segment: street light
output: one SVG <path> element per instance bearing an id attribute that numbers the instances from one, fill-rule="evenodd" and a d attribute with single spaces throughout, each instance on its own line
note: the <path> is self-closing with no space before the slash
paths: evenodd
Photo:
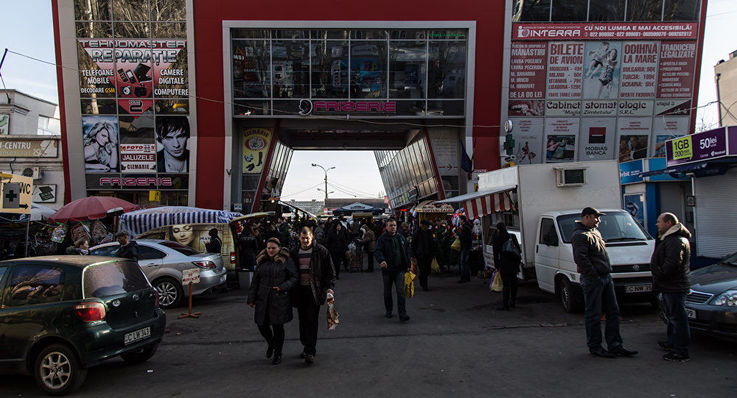
<path id="1" fill-rule="evenodd" d="M 327 203 L 328 196 L 327 181 L 327 173 L 330 169 L 331 170 L 336 168 L 334 166 L 326 169 L 326 168 L 321 165 L 312 162 L 311 166 L 313 167 L 317 167 L 321 168 L 324 172 L 324 179 L 325 187 L 324 191 L 325 195 L 325 203 Z"/>

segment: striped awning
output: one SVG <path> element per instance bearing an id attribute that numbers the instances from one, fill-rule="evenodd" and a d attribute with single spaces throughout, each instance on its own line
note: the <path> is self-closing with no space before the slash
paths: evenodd
<path id="1" fill-rule="evenodd" d="M 167 225 L 188 224 L 228 223 L 235 218 L 243 215 L 240 213 L 221 210 L 204 209 L 191 207 L 169 206 L 139 210 L 126 213 L 120 216 L 120 229 L 128 231 L 134 237 L 149 230 Z"/>
<path id="2" fill-rule="evenodd" d="M 470 219 L 479 218 L 496 212 L 511 211 L 515 208 L 511 194 L 512 190 L 516 189 L 516 186 L 505 186 L 490 190 L 470 193 L 435 202 L 438 203 L 460 203 L 465 210 L 466 216 Z"/>

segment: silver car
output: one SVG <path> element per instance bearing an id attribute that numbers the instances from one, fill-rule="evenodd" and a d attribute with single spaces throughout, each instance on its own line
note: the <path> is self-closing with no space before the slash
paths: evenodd
<path id="1" fill-rule="evenodd" d="M 139 254 L 139 265 L 151 283 L 159 293 L 160 305 L 165 308 L 172 307 L 179 305 L 189 292 L 182 287 L 182 272 L 187 269 L 198 268 L 200 272 L 200 282 L 192 286 L 192 294 L 197 295 L 211 292 L 216 286 L 225 286 L 226 278 L 226 271 L 220 254 L 212 253 L 203 253 L 173 241 L 153 239 L 137 239 Z M 90 255 L 109 256 L 115 256 L 119 248 L 119 244 L 115 242 L 95 246 L 90 249 Z"/>

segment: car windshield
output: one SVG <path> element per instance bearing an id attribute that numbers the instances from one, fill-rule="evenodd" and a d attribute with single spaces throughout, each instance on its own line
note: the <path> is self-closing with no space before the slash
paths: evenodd
<path id="1" fill-rule="evenodd" d="M 163 246 L 167 247 L 187 256 L 201 254 L 201 252 L 187 246 L 171 241 L 166 241 L 159 243 Z"/>
<path id="2" fill-rule="evenodd" d="M 633 219 L 629 213 L 623 212 L 611 212 L 601 217 L 598 228 L 605 242 L 640 241 L 649 240 L 653 238 Z M 564 243 L 570 243 L 571 239 L 576 227 L 575 221 L 581 218 L 579 214 L 571 214 L 556 217 L 562 236 Z"/>
<path id="3" fill-rule="evenodd" d="M 128 261 L 112 261 L 90 266 L 84 269 L 83 278 L 83 289 L 85 298 L 93 297 L 104 298 L 104 297 L 134 292 L 151 286 L 145 276 L 136 262 Z"/>

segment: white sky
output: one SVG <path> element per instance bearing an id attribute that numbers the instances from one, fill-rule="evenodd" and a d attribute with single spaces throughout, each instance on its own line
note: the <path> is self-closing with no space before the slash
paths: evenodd
<path id="1" fill-rule="evenodd" d="M 324 193 L 311 187 L 323 182 L 322 170 L 309 166 L 314 162 L 327 167 L 336 166 L 335 170 L 329 171 L 328 182 L 334 181 L 342 190 L 361 197 L 376 197 L 383 188 L 374 157 L 371 151 L 295 151 L 283 191 L 283 199 L 309 200 L 323 198 Z M 3 18 L 0 28 L 0 51 L 7 49 L 53 63 L 55 59 L 51 4 L 51 0 L 0 0 L 0 14 Z M 720 59 L 727 59 L 730 52 L 737 50 L 737 0 L 709 0 L 699 89 L 699 106 L 716 100 L 716 93 L 713 68 Z M 58 102 L 56 72 L 53 66 L 9 53 L 0 71 L 6 86 L 49 101 Z M 699 110 L 696 129 L 716 127 L 718 120 L 716 104 Z M 353 197 L 330 186 L 329 191 L 335 191 L 330 197 Z"/>

